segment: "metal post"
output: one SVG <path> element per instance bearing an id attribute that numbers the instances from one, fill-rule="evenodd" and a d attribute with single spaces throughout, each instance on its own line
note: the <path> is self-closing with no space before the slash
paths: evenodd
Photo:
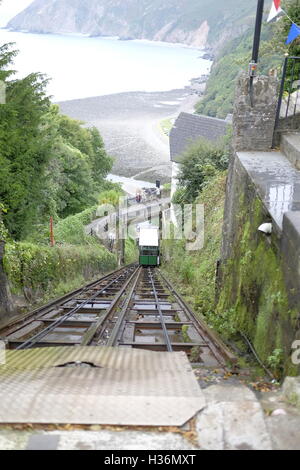
<path id="1" fill-rule="evenodd" d="M 280 89 L 278 102 L 277 106 L 275 122 L 273 139 L 272 148 L 275 148 L 276 144 L 276 131 L 278 127 L 280 116 L 284 91 L 285 81 L 287 70 L 287 69 L 289 58 L 290 57 L 286 56 L 284 61 L 283 70 L 282 76 Z"/>
<path id="2" fill-rule="evenodd" d="M 259 54 L 260 41 L 262 24 L 264 8 L 264 0 L 258 0 L 257 8 L 256 21 L 254 37 L 252 55 L 252 61 L 257 64 L 258 60 Z"/>
<path id="3" fill-rule="evenodd" d="M 122 266 L 124 258 L 124 252 L 125 248 L 123 244 L 122 235 L 122 223 L 120 205 L 119 203 L 116 215 L 116 243 L 117 257 L 118 269 Z"/>
<path id="4" fill-rule="evenodd" d="M 53 218 L 51 215 L 50 220 L 50 246 L 53 247 L 54 247 L 55 243 L 54 234 L 53 222 Z"/>
<path id="5" fill-rule="evenodd" d="M 256 20 L 254 36 L 252 54 L 252 58 L 249 66 L 250 84 L 250 93 L 251 105 L 253 108 L 253 80 L 257 73 L 257 67 L 259 55 L 259 51 L 261 34 L 262 24 L 264 9 L 264 0 L 258 0 L 257 7 Z"/>
<path id="6" fill-rule="evenodd" d="M 123 217 L 121 220 L 121 232 L 120 249 L 120 262 L 121 266 L 124 265 L 125 265 L 125 223 Z"/>

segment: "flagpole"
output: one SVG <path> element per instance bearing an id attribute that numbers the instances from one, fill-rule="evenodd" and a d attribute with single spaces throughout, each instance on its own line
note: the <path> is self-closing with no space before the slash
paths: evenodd
<path id="1" fill-rule="evenodd" d="M 249 69 L 250 81 L 250 93 L 251 103 L 253 107 L 253 80 L 256 75 L 257 71 L 257 67 L 259 55 L 259 51 L 261 34 L 262 24 L 264 9 L 264 0 L 258 0 L 257 7 L 256 20 L 254 36 L 252 54 L 252 58 Z"/>
<path id="2" fill-rule="evenodd" d="M 252 62 L 256 63 L 257 65 L 259 55 L 259 51 L 261 34 L 263 15 L 264 9 L 264 0 L 258 0 L 257 8 L 256 21 L 254 37 L 252 55 Z"/>

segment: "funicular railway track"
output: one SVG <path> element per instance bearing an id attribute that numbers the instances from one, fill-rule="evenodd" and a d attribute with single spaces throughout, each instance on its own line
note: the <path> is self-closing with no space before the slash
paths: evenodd
<path id="1" fill-rule="evenodd" d="M 220 366 L 225 367 L 228 362 L 234 362 L 235 358 L 214 333 L 208 329 L 206 325 L 197 319 L 191 310 L 158 268 L 144 268 L 134 264 L 120 269 L 85 287 L 69 294 L 46 306 L 9 323 L 0 328 L 0 338 L 6 342 L 8 349 L 25 349 L 55 346 L 104 346 L 146 349 L 156 351 L 183 351 L 187 353 L 191 361 L 211 366 Z"/>

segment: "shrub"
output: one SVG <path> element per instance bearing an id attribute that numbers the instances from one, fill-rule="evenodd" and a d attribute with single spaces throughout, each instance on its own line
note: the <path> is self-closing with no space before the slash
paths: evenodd
<path id="1" fill-rule="evenodd" d="M 174 202 L 181 203 L 192 203 L 200 193 L 209 180 L 217 175 L 220 171 L 224 171 L 228 166 L 230 152 L 229 147 L 225 144 L 225 140 L 221 140 L 217 143 L 212 143 L 203 139 L 199 139 L 198 141 L 192 144 L 182 156 L 181 168 L 178 177 L 180 187 L 174 199 Z"/>
<path id="2" fill-rule="evenodd" d="M 33 293 L 44 294 L 48 293 L 57 287 L 60 282 L 69 282 L 79 276 L 88 279 L 116 268 L 116 257 L 101 245 L 95 246 L 74 246 L 70 245 L 49 247 L 20 242 L 18 243 L 7 244 L 4 262 L 7 274 L 14 292 L 20 292 L 25 288 L 30 289 Z"/>

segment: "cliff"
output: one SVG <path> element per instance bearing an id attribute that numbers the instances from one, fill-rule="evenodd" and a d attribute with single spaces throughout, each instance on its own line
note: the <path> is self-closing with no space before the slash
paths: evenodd
<path id="1" fill-rule="evenodd" d="M 253 18 L 255 11 L 256 0 L 228 0 L 224 2 L 217 0 L 35 0 L 31 5 L 9 22 L 7 26 L 14 30 L 42 33 L 79 33 L 100 36 L 118 36 L 122 39 L 147 39 L 174 43 L 178 42 L 197 47 L 212 46 L 217 46 L 226 39 L 238 36 L 253 23 Z"/>

